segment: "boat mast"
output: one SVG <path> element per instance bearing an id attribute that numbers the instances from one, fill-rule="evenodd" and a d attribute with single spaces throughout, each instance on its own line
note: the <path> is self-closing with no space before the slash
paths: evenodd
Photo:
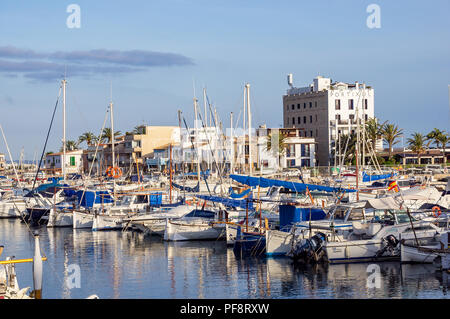
<path id="1" fill-rule="evenodd" d="M 63 181 L 67 180 L 66 179 L 66 84 L 67 82 L 65 78 L 62 80 L 63 90 L 63 136 L 62 140 L 63 146 L 62 170 L 63 176 Z"/>
<path id="2" fill-rule="evenodd" d="M 195 136 L 194 137 L 196 146 L 197 160 L 197 174 L 198 182 L 200 185 L 200 154 L 198 142 L 198 137 L 197 118 L 198 118 L 197 111 L 197 101 L 198 101 L 196 97 L 193 98 L 194 104 L 194 132 Z"/>
<path id="3" fill-rule="evenodd" d="M 357 134 L 357 138 L 355 150 L 356 156 L 356 197 L 358 202 L 359 200 L 359 158 L 360 138 L 360 127 L 359 108 L 359 99 L 358 102 L 356 106 L 356 123 L 357 127 L 356 130 Z"/>
<path id="4" fill-rule="evenodd" d="M 115 142 L 114 129 L 114 124 L 113 109 L 113 105 L 112 98 L 111 96 L 110 106 L 110 110 L 111 128 L 111 139 L 112 145 L 111 143 L 112 159 L 112 165 L 110 166 L 114 167 L 115 165 L 115 151 L 114 146 Z M 113 188 L 114 206 L 116 202 L 115 184 L 116 186 L 115 178 L 113 178 Z"/>
<path id="5" fill-rule="evenodd" d="M 231 123 L 230 130 L 230 153 L 231 151 L 230 160 L 230 174 L 233 174 L 234 172 L 234 150 L 233 131 L 233 112 L 231 112 L 230 117 L 230 125 Z"/>
<path id="6" fill-rule="evenodd" d="M 251 131 L 252 127 L 251 118 L 250 96 L 250 84 L 247 83 L 246 85 L 247 91 L 247 100 L 248 120 L 248 126 L 249 146 L 249 175 L 252 176 L 253 165 L 252 160 L 252 147 Z"/>
<path id="7" fill-rule="evenodd" d="M 170 162 L 169 167 L 170 171 L 169 173 L 170 179 L 169 198 L 170 205 L 172 202 L 172 144 L 170 144 L 169 147 L 169 164 Z"/>

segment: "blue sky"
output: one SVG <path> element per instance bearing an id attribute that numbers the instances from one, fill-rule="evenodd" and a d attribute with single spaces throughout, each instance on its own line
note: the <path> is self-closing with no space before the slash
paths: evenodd
<path id="1" fill-rule="evenodd" d="M 416 131 L 426 133 L 435 127 L 448 130 L 450 126 L 448 85 L 450 81 L 450 4 L 449 0 L 421 1 L 260 1 L 206 1 L 202 0 L 154 1 L 23 1 L 1 0 L 0 6 L 0 123 L 4 129 L 14 158 L 18 158 L 23 146 L 27 160 L 41 153 L 60 83 L 61 66 L 67 67 L 67 139 L 75 139 L 85 131 L 99 132 L 103 122 L 112 83 L 116 128 L 123 132 L 132 130 L 134 126 L 144 123 L 151 125 L 178 125 L 177 110 L 181 109 L 185 117 L 192 122 L 193 82 L 201 104 L 201 89 L 206 85 L 209 98 L 217 108 L 224 125 L 228 125 L 230 111 L 237 117 L 242 106 L 243 86 L 246 82 L 251 84 L 253 123 L 279 127 L 282 122 L 282 96 L 287 88 L 286 75 L 293 72 L 295 86 L 306 86 L 319 74 L 337 81 L 363 82 L 375 88 L 375 115 L 382 120 L 388 120 L 399 125 L 407 136 Z M 366 26 L 367 6 L 373 2 L 381 7 L 381 29 L 370 29 Z M 70 29 L 66 27 L 67 6 L 73 3 L 81 7 L 81 29 Z M 62 113 L 59 109 L 47 150 L 59 150 L 62 133 Z M 0 142 L 0 152 L 6 152 L 4 144 Z"/>

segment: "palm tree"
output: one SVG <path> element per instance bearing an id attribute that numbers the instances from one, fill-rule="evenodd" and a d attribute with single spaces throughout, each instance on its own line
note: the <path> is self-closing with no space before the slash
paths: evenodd
<path id="1" fill-rule="evenodd" d="M 382 129 L 382 136 L 384 140 L 388 143 L 389 149 L 389 161 L 392 157 L 393 145 L 397 144 L 399 142 L 399 138 L 401 137 L 403 133 L 403 129 L 398 128 L 398 126 L 393 124 L 389 124 L 385 123 Z"/>
<path id="2" fill-rule="evenodd" d="M 436 139 L 436 143 L 439 142 L 442 146 L 443 156 L 443 160 L 444 168 L 446 165 L 446 156 L 445 149 L 446 151 L 446 146 L 450 141 L 450 135 L 444 131 L 440 131 L 442 132 L 437 136 L 434 138 Z"/>
<path id="3" fill-rule="evenodd" d="M 418 163 L 420 166 L 420 154 L 425 152 L 425 137 L 420 133 L 415 132 L 417 133 L 412 134 L 412 138 L 409 138 L 407 141 L 412 151 L 416 153 L 418 158 Z"/>
<path id="4" fill-rule="evenodd" d="M 130 133 L 134 134 L 138 134 L 136 135 L 143 134 L 144 134 L 145 130 L 145 125 L 138 125 L 140 126 L 135 126 L 132 132 Z"/>
<path id="5" fill-rule="evenodd" d="M 383 137 L 383 129 L 387 122 L 386 120 L 383 124 L 378 123 L 377 119 L 374 117 L 375 118 L 370 118 L 366 121 L 365 125 L 365 129 L 367 137 L 367 139 L 371 142 L 372 146 L 372 150 L 375 151 L 376 147 L 376 143 L 379 139 Z"/>
<path id="6" fill-rule="evenodd" d="M 433 128 L 435 129 L 426 135 L 426 140 L 428 141 L 427 146 L 428 148 L 430 144 L 435 143 L 437 148 L 439 148 L 440 142 L 438 138 L 441 134 L 446 133 L 436 128 Z"/>
<path id="7" fill-rule="evenodd" d="M 351 164 L 356 155 L 357 134 L 355 132 L 351 132 L 353 133 L 341 135 L 340 137 L 342 150 L 346 154 L 343 154 L 343 163 Z M 345 149 L 346 146 L 346 151 Z"/>
<path id="8" fill-rule="evenodd" d="M 281 162 L 281 157 L 285 154 L 287 145 L 286 144 L 287 135 L 281 132 L 279 132 L 278 137 L 278 148 L 273 150 L 272 145 L 272 132 L 267 135 L 266 140 L 266 145 L 265 149 L 266 151 L 270 151 L 277 152 L 279 162 Z"/>
<path id="9" fill-rule="evenodd" d="M 102 133 L 100 137 L 100 140 L 103 142 L 107 141 L 105 142 L 111 143 L 112 141 L 112 139 L 111 128 L 104 128 Z M 114 138 L 122 134 L 121 133 L 120 131 L 116 131 L 114 134 Z"/>
<path id="10" fill-rule="evenodd" d="M 70 151 L 77 150 L 78 148 L 78 143 L 75 141 L 71 140 L 67 140 L 66 143 L 66 150 Z M 61 147 L 60 152 L 64 151 L 63 150 L 63 147 Z"/>
<path id="11" fill-rule="evenodd" d="M 87 146 L 90 146 L 96 143 L 97 141 L 97 137 L 91 132 L 84 132 L 78 139 L 78 143 L 80 144 L 84 142 L 86 142 Z"/>

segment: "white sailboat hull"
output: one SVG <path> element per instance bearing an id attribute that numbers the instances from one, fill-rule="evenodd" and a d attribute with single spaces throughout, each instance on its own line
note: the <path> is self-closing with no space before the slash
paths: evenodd
<path id="1" fill-rule="evenodd" d="M 122 229 L 124 226 L 123 217 L 124 219 L 125 215 L 96 215 L 93 219 L 92 230 L 94 231 L 109 230 L 115 230 Z"/>
<path id="2" fill-rule="evenodd" d="M 22 201 L 0 201 L 0 218 L 7 218 L 20 217 L 26 210 L 26 203 Z"/>
<path id="3" fill-rule="evenodd" d="M 50 212 L 47 227 L 66 227 L 73 226 L 73 213 L 71 212 L 56 211 L 56 213 L 54 209 L 51 209 Z"/>
<path id="4" fill-rule="evenodd" d="M 199 240 L 217 240 L 225 236 L 225 224 L 212 224 L 209 222 L 204 222 L 192 223 L 184 221 L 177 222 L 168 220 L 166 224 L 166 227 L 164 235 L 164 240 L 169 241 L 176 241 Z"/>
<path id="5" fill-rule="evenodd" d="M 437 253 L 429 252 L 422 251 L 416 247 L 401 245 L 401 262 L 404 263 L 433 263 L 433 261 L 438 255 Z M 435 248 L 439 248 L 437 245 L 436 247 L 432 247 Z"/>
<path id="6" fill-rule="evenodd" d="M 289 232 L 284 232 L 277 230 L 266 230 L 266 255 L 271 256 L 284 256 L 292 249 L 293 234 Z"/>
<path id="7" fill-rule="evenodd" d="M 94 215 L 90 213 L 86 213 L 77 211 L 73 211 L 73 228 L 76 229 L 81 229 L 85 228 L 92 229 Z"/>

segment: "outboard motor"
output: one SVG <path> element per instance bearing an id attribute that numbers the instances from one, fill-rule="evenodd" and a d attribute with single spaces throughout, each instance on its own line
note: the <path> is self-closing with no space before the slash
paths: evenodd
<path id="1" fill-rule="evenodd" d="M 392 234 L 383 238 L 383 244 L 384 244 L 383 248 L 379 250 L 376 254 L 376 258 L 377 258 L 381 257 L 387 250 L 389 252 L 391 256 L 395 256 L 398 252 L 398 249 L 396 249 L 399 243 L 398 239 L 393 235 Z"/>
<path id="2" fill-rule="evenodd" d="M 293 249 L 290 254 L 290 257 L 296 262 L 304 264 L 308 264 L 317 263 L 323 261 L 323 259 L 325 252 L 323 249 L 323 247 L 326 241 L 326 235 L 320 232 L 308 239 L 304 239 L 299 242 Z"/>

